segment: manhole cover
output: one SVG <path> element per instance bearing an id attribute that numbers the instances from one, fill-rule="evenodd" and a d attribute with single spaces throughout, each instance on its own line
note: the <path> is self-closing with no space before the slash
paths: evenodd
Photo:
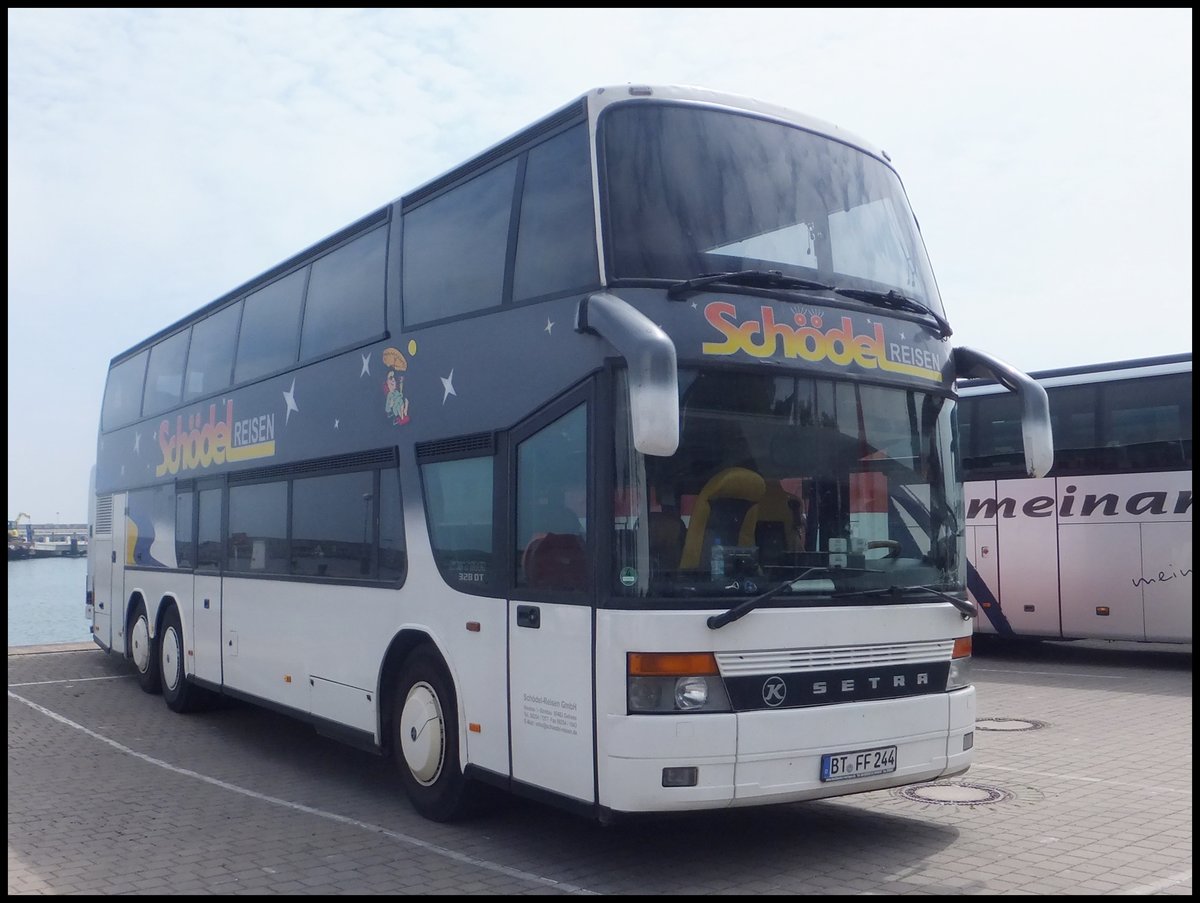
<path id="1" fill-rule="evenodd" d="M 998 788 L 968 782 L 943 782 L 941 783 L 923 784 L 902 788 L 897 791 L 898 795 L 905 799 L 916 802 L 943 805 L 971 806 L 992 804 L 1009 800 L 1013 797 L 1009 792 Z"/>
<path id="2" fill-rule="evenodd" d="M 997 718 L 977 719 L 975 729 L 983 731 L 1004 731 L 1011 732 L 1037 730 L 1046 726 L 1046 722 L 1030 719 L 998 717 Z"/>

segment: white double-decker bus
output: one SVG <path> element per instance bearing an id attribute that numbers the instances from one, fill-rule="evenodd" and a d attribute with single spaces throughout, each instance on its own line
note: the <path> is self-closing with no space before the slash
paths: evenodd
<path id="1" fill-rule="evenodd" d="M 143 687 L 183 713 L 219 693 L 303 718 L 322 732 L 394 758 L 415 809 L 433 820 L 457 818 L 486 783 L 596 817 L 780 803 L 875 790 L 961 774 L 971 763 L 976 699 L 969 672 L 974 609 L 965 590 L 964 508 L 955 433 L 956 378 L 996 376 L 1022 396 L 1025 472 L 1045 473 L 1052 453 L 1044 390 L 981 351 L 956 348 L 902 183 L 885 154 L 840 129 L 755 101 L 691 88 L 624 86 L 592 90 L 548 117 L 208 304 L 113 358 L 105 391 L 93 488 L 88 609 L 96 644 L 131 661 Z"/>
<path id="2" fill-rule="evenodd" d="M 1048 392 L 1055 448 L 1054 464 L 1048 476 L 1032 480 L 1022 470 L 1020 446 L 1020 411 L 1002 385 L 986 380 L 968 380 L 960 386 L 960 422 L 965 465 L 970 596 L 979 606 L 978 633 L 1012 637 L 1066 639 L 1102 639 L 1190 644 L 1192 640 L 1192 359 L 1191 352 L 1030 373 Z"/>

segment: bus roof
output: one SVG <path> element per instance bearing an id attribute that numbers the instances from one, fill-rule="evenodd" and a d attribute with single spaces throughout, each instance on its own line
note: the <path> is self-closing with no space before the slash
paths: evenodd
<path id="1" fill-rule="evenodd" d="M 1192 355 L 1190 351 L 1176 354 L 1153 356 L 1035 371 L 1029 371 L 1028 375 L 1043 385 L 1070 385 L 1151 376 L 1164 373 L 1191 372 Z M 994 380 L 972 379 L 959 381 L 958 388 L 960 395 L 988 394 L 1006 390 Z"/>

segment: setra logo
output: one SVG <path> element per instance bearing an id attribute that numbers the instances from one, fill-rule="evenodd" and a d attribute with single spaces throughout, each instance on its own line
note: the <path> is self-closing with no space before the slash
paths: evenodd
<path id="1" fill-rule="evenodd" d="M 762 688 L 762 697 L 764 702 L 771 707 L 776 707 L 782 704 L 786 698 L 787 690 L 786 684 L 780 676 L 772 676 L 765 681 Z"/>

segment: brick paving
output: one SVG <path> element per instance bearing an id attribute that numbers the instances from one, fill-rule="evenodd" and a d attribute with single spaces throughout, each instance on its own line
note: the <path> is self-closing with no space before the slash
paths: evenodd
<path id="1" fill-rule="evenodd" d="M 470 894 L 926 894 L 1191 894 L 1192 742 L 1191 649 L 1050 643 L 976 650 L 975 676 L 979 694 L 976 765 L 939 794 L 880 792 L 821 802 L 640 820 L 607 827 L 528 801 L 508 800 L 468 822 L 442 826 L 417 817 L 404 798 L 389 762 L 319 736 L 304 724 L 241 703 L 183 717 L 169 712 L 161 698 L 142 693 L 125 663 L 88 645 L 9 648 L 8 894 Z"/>

